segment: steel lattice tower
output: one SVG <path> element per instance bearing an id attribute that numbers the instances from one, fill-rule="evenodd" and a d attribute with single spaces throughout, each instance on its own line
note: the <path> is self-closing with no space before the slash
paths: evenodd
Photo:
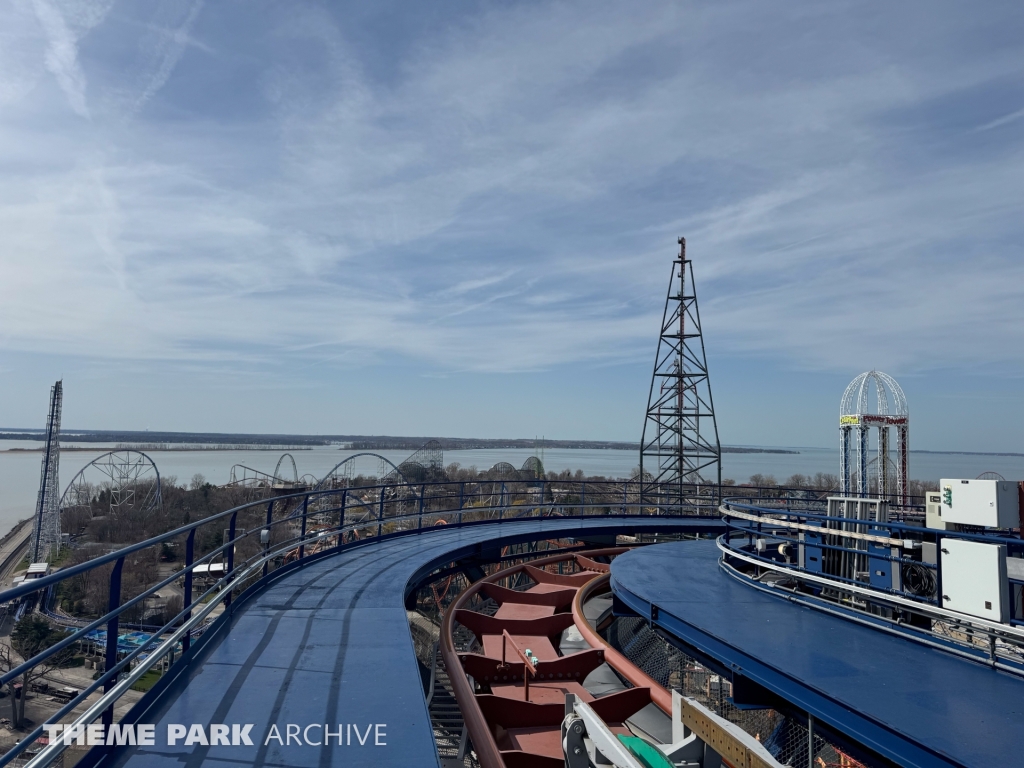
<path id="1" fill-rule="evenodd" d="M 641 443 L 640 474 L 642 503 L 658 503 L 664 508 L 717 514 L 721 485 L 721 453 L 692 270 L 692 261 L 686 258 L 685 238 L 679 238 L 680 251 L 673 263 L 651 384 Z"/>
<path id="2" fill-rule="evenodd" d="M 32 542 L 32 562 L 48 561 L 59 552 L 61 534 L 59 476 L 59 443 L 62 397 L 62 381 L 58 381 L 52 386 L 46 431 L 46 443 L 42 458 L 41 477 L 36 509 Z"/>

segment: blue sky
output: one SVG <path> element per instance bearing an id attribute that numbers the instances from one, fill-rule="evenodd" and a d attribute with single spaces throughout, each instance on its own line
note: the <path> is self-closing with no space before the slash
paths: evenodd
<path id="1" fill-rule="evenodd" d="M 0 16 L 0 426 L 43 426 L 49 383 L 65 377 L 65 426 L 102 428 L 638 439 L 671 259 L 683 234 L 694 264 L 722 439 L 733 444 L 835 445 L 838 401 L 848 380 L 873 367 L 899 378 L 910 401 L 913 446 L 927 449 L 1024 450 L 1024 338 L 1024 3 L 964 3 L 560 2 L 369 3 L 2 0 Z"/>

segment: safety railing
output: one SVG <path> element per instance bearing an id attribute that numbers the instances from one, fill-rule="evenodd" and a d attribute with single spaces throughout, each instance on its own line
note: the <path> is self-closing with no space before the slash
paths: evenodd
<path id="1" fill-rule="evenodd" d="M 108 727 L 113 721 L 115 702 L 157 663 L 166 660 L 170 666 L 183 656 L 218 606 L 228 609 L 233 599 L 279 568 L 293 567 L 352 545 L 419 531 L 441 524 L 458 526 L 542 516 L 708 515 L 706 507 L 662 506 L 662 494 L 642 492 L 637 483 L 596 481 L 508 481 L 440 482 L 309 491 L 259 500 L 215 514 L 148 539 L 0 592 L 0 604 L 23 609 L 49 605 L 49 592 L 91 573 L 93 577 L 109 568 L 106 612 L 69 632 L 63 639 L 0 675 L 1 687 L 101 630 L 105 630 L 103 673 L 0 758 L 0 768 L 21 756 L 53 724 L 59 723 L 98 691 L 103 693 L 65 728 L 66 737 L 54 738 L 27 762 L 27 768 L 40 768 L 51 763 L 86 726 L 99 718 Z M 140 607 L 162 589 L 180 580 L 183 589 L 182 609 L 131 650 L 119 646 L 121 619 L 127 612 Z M 125 565 L 164 545 L 184 547 L 183 567 L 130 596 L 122 594 Z M 228 528 L 197 552 L 197 533 L 219 524 Z M 197 590 L 197 571 L 213 575 Z"/>
<path id="2" fill-rule="evenodd" d="M 770 503 L 751 504 L 746 498 L 725 498 L 720 511 L 729 531 L 718 539 L 726 569 L 764 589 L 785 590 L 791 599 L 809 600 L 847 614 L 858 614 L 863 621 L 884 625 L 985 662 L 1024 675 L 1024 542 L 1016 533 L 931 529 L 905 517 L 877 520 L 829 514 L 828 500 L 780 499 Z M 953 547 L 950 540 L 992 545 L 991 556 L 1004 558 L 1005 569 L 989 581 L 997 596 L 986 604 L 989 610 L 996 603 L 996 613 L 987 617 L 982 610 L 953 610 L 948 588 L 944 590 L 943 561 Z M 999 601 L 1007 609 L 999 618 Z"/>

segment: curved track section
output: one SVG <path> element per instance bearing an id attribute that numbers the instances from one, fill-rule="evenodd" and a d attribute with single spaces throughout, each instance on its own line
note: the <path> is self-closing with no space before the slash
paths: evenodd
<path id="1" fill-rule="evenodd" d="M 921 767 L 1005 765 L 1007 757 L 1019 753 L 1024 679 L 887 633 L 868 626 L 812 609 L 742 583 L 719 566 L 719 551 L 714 541 L 658 545 L 624 553 L 611 564 L 612 586 L 616 600 L 730 675 L 736 704 L 770 706 L 774 696 L 815 717 L 817 721 L 900 765 Z"/>
<path id="2" fill-rule="evenodd" d="M 401 478 L 403 482 L 409 482 L 402 473 L 399 467 L 395 465 L 392 461 L 382 455 L 376 453 L 363 451 L 365 452 L 358 452 L 348 456 L 329 470 L 314 486 L 314 490 L 330 488 L 338 484 L 339 472 L 346 465 L 356 459 L 368 457 L 374 458 L 381 462 L 382 466 L 391 466 L 391 471 L 387 476 L 395 476 Z"/>
<path id="3" fill-rule="evenodd" d="M 625 746 L 640 740 L 671 745 L 672 695 L 606 644 L 590 623 L 610 618 L 610 598 L 588 602 L 597 592 L 608 592 L 608 561 L 626 550 L 621 547 L 550 556 L 504 569 L 470 586 L 446 614 L 441 633 L 441 651 L 477 756 L 482 768 L 563 768 L 565 761 L 562 740 L 567 696 L 571 695 L 588 704 Z M 617 673 L 630 684 L 624 686 Z"/>
<path id="4" fill-rule="evenodd" d="M 564 765 L 560 726 L 564 718 L 565 696 L 571 692 L 590 704 L 596 699 L 584 683 L 604 662 L 604 651 L 590 648 L 563 654 L 560 649 L 563 632 L 575 623 L 571 607 L 580 588 L 601 574 L 601 564 L 588 558 L 561 555 L 505 569 L 472 585 L 446 613 L 441 642 L 442 654 L 477 753 L 484 768 L 542 767 L 559 768 Z M 652 701 L 648 689 L 619 693 L 600 701 L 601 715 L 615 722 L 616 733 L 630 734 L 622 722 Z M 466 652 L 457 653 L 453 637 L 456 623 L 474 637 Z M 558 573 L 546 569 L 548 565 L 568 566 L 574 572 Z M 618 554 L 622 550 L 607 550 L 587 554 L 593 556 Z M 525 579 L 525 589 L 509 587 Z M 479 611 L 466 607 L 477 599 Z"/>
<path id="5" fill-rule="evenodd" d="M 719 533 L 724 527 L 720 520 L 651 516 L 607 518 L 540 518 L 437 527 L 370 543 L 349 545 L 344 551 L 279 576 L 247 600 L 236 601 L 217 629 L 209 633 L 174 681 L 144 697 L 123 722 L 156 723 L 157 747 L 122 747 L 107 757 L 102 764 L 176 768 L 183 766 L 316 766 L 320 768 L 389 765 L 437 767 L 439 763 L 404 604 L 410 590 L 439 566 L 455 561 L 495 561 L 502 546 L 545 538 L 584 538 L 622 533 Z M 169 724 L 252 723 L 252 746 L 163 745 Z M 273 724 L 285 739 L 289 723 L 304 730 L 290 745 L 266 740 Z M 307 741 L 323 741 L 325 723 L 333 734 L 344 729 L 344 744 L 314 745 Z"/>

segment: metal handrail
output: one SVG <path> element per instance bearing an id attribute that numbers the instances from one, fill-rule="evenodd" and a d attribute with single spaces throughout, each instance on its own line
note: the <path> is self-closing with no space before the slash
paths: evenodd
<path id="1" fill-rule="evenodd" d="M 925 616 L 948 630 L 904 628 L 905 633 L 924 633 L 962 648 L 971 648 L 971 658 L 977 656 L 993 666 L 1020 674 L 1024 671 L 1024 627 L 1011 615 L 1005 623 L 948 609 L 943 604 L 942 557 L 936 557 L 934 562 L 926 562 L 902 556 L 901 551 L 919 548 L 925 541 L 939 548 L 943 539 L 958 539 L 1005 547 L 1007 556 L 1024 554 L 1024 539 L 1009 536 L 1005 532 L 981 533 L 926 528 L 894 522 L 866 520 L 820 514 L 814 510 L 774 506 L 754 505 L 731 498 L 723 500 L 720 510 L 728 531 L 717 539 L 724 565 L 737 561 L 787 577 L 817 590 L 831 588 L 841 595 L 855 595 L 866 603 Z M 753 547 L 753 538 L 795 543 L 797 531 L 815 531 L 819 538 L 808 544 L 818 549 L 851 554 L 889 562 L 895 570 L 910 565 L 927 569 L 934 579 L 934 594 L 919 594 L 896 585 L 874 584 L 832 572 L 823 573 L 799 563 L 783 562 Z M 987 649 L 979 649 L 972 639 L 963 640 L 954 635 L 964 627 L 968 633 L 989 638 Z M 857 613 L 856 605 L 807 595 L 803 602 L 823 602 Z M 1013 596 L 1012 585 L 1020 581 L 1009 578 L 1000 586 Z M 858 540 L 876 544 L 874 548 L 857 548 Z M 900 620 L 889 620 L 871 614 L 874 621 L 886 620 L 902 626 Z M 886 538 L 883 534 L 887 531 L 903 538 Z M 859 532 L 872 529 L 871 535 Z"/>
<path id="2" fill-rule="evenodd" d="M 411 486 L 386 484 L 352 489 L 308 490 L 243 504 L 2 592 L 0 602 L 17 600 L 111 563 L 109 611 L 0 677 L 1 686 L 107 624 L 105 673 L 0 758 L 1 768 L 35 742 L 47 724 L 59 721 L 99 688 L 104 687 L 104 695 L 75 722 L 91 722 L 102 714 L 106 723 L 113 722 L 113 702 L 159 660 L 175 650 L 181 640 L 183 653 L 189 649 L 192 630 L 208 617 L 214 606 L 223 602 L 227 609 L 236 587 L 261 571 L 267 577 L 271 561 L 297 547 L 299 562 L 322 555 L 306 553 L 306 547 L 324 539 L 336 539 L 335 552 L 345 546 L 345 534 L 376 529 L 376 534 L 357 543 L 364 544 L 398 534 L 415 533 L 426 527 L 423 518 L 457 514 L 457 526 L 515 518 L 514 512 L 528 509 L 531 517 L 558 510 L 580 511 L 563 517 L 594 517 L 586 510 L 603 510 L 601 517 L 627 516 L 628 510 L 662 514 L 657 501 L 639 497 L 639 484 L 607 481 L 542 480 L 505 482 L 484 480 L 424 483 Z M 182 576 L 186 583 L 183 609 L 142 644 L 118 660 L 118 617 Z M 184 567 L 129 600 L 122 601 L 120 575 L 126 557 L 184 536 L 186 540 L 186 559 Z M 301 521 L 301 533 L 273 545 L 236 568 L 233 561 L 236 544 L 264 530 Z M 230 521 L 229 540 L 198 558 L 193 557 L 195 533 L 203 526 L 220 521 Z M 192 595 L 192 578 L 196 567 L 221 556 L 226 557 L 226 573 L 197 598 Z M 234 536 L 238 515 L 266 507 L 266 523 Z M 66 747 L 60 738 L 31 759 L 32 768 L 46 764 Z M 377 517 L 345 523 L 349 497 L 365 511 L 377 507 Z M 540 488 L 540 499 L 524 498 L 520 503 L 510 502 L 511 486 Z M 307 531 L 308 519 L 337 514 L 338 523 L 326 529 Z M 418 508 L 409 513 L 384 515 L 386 506 L 413 500 Z M 302 501 L 290 515 L 273 520 L 274 506 Z M 119 680 L 122 671 L 147 650 L 150 656 Z M 416 519 L 416 526 L 385 533 L 384 528 Z M 375 492 L 379 500 L 369 503 L 357 497 Z M 180 621 L 182 625 L 156 646 L 158 640 Z M 464 520 L 464 515 L 488 515 L 483 521 Z M 493 503 L 496 484 L 501 484 L 500 504 Z M 568 491 L 561 500 L 554 498 L 554 489 Z M 397 495 L 411 489 L 413 494 L 409 499 Z M 311 504 L 326 503 L 327 507 L 311 509 Z M 474 500 L 492 502 L 473 507 Z M 200 603 L 209 598 L 207 605 L 195 610 Z M 431 508 L 429 503 L 439 503 L 441 508 Z"/>
<path id="3" fill-rule="evenodd" d="M 841 581 L 846 590 L 897 606 L 921 612 L 937 618 L 960 621 L 998 633 L 1003 633 L 1009 638 L 1024 640 L 1024 630 L 979 617 L 972 616 L 893 594 L 880 593 L 878 589 L 869 587 L 845 579 Z M 790 567 L 776 565 L 774 570 L 801 579 L 805 579 L 825 586 L 836 583 L 833 576 L 821 576 Z M 716 540 L 717 547 L 725 554 L 755 564 L 763 564 L 764 560 L 730 546 L 723 536 Z"/>
<path id="4" fill-rule="evenodd" d="M 1024 539 L 995 534 L 979 534 L 937 529 L 923 528 L 919 525 L 890 521 L 880 522 L 843 517 L 831 516 L 806 509 L 795 509 L 753 504 L 736 497 L 724 498 L 719 510 L 723 517 L 728 517 L 730 510 L 734 508 L 755 512 L 763 516 L 766 523 L 772 520 L 766 515 L 796 515 L 816 520 L 849 524 L 868 525 L 874 527 L 969 540 L 987 543 L 1005 544 L 1014 548 L 1024 550 Z M 842 533 L 833 529 L 823 529 L 823 533 Z M 807 503 L 826 505 L 825 499 Z"/>
<path id="5" fill-rule="evenodd" d="M 1007 553 L 1024 553 L 1024 539 L 998 534 L 966 533 L 957 531 L 924 528 L 897 522 L 862 520 L 825 514 L 811 510 L 753 505 L 730 498 L 724 500 L 720 508 L 722 518 L 730 530 L 746 537 L 761 536 L 782 541 L 789 538 L 767 529 L 791 529 L 808 530 L 810 526 L 792 520 L 821 522 L 821 526 L 814 526 L 816 533 L 823 537 L 859 540 L 907 549 L 924 541 L 938 545 L 939 539 L 952 538 L 1005 546 Z M 899 539 L 828 526 L 829 523 L 898 532 L 903 536 Z M 822 540 L 813 545 L 819 548 L 864 555 L 865 551 Z M 875 592 L 899 594 L 915 602 L 930 604 L 921 596 L 873 586 Z M 937 584 L 941 584 L 941 562 L 930 563 L 913 561 L 915 564 L 936 572 Z M 874 552 L 871 557 L 902 563 L 910 562 L 902 557 Z M 757 554 L 746 553 L 766 565 L 772 565 L 775 561 Z M 722 539 L 729 549 L 734 549 L 728 532 Z M 856 583 L 838 576 L 829 576 L 835 581 Z M 933 602 L 941 607 L 941 594 L 937 594 Z M 807 570 L 798 566 L 789 569 L 803 573 Z"/>
<path id="6" fill-rule="evenodd" d="M 290 500 L 337 496 L 345 496 L 349 494 L 410 488 L 421 486 L 428 488 L 447 487 L 458 487 L 501 484 L 501 481 L 476 480 L 472 481 L 440 481 L 429 483 L 418 483 L 411 486 L 401 485 L 382 485 L 326 490 L 308 490 L 247 503 L 204 518 L 82 563 L 62 569 L 44 577 L 25 582 L 16 587 L 0 592 L 0 602 L 6 602 L 37 591 L 47 586 L 112 562 L 144 549 L 172 540 L 217 520 L 223 519 L 243 511 Z M 536 482 L 541 488 L 557 486 L 604 487 L 618 490 L 633 484 L 628 482 L 600 481 L 542 480 Z M 431 513 L 462 511 L 466 512 L 481 511 L 481 507 L 467 507 L 463 505 L 455 509 L 432 510 Z M 620 502 L 608 500 L 603 503 L 589 504 L 585 506 L 608 506 Z M 580 506 L 579 502 L 553 503 L 557 506 Z M 337 511 L 343 507 L 334 507 L 327 510 L 316 510 L 315 514 Z M 529 481 L 504 481 L 508 484 L 529 485 Z M 240 540 L 253 532 L 248 531 L 232 541 Z M 494 494 L 479 492 L 473 495 L 484 497 Z M 384 501 L 390 503 L 402 500 L 398 498 Z M 640 506 L 640 501 L 624 503 Z M 652 501 L 646 506 L 655 506 L 656 502 Z M 540 505 L 548 504 L 541 500 Z M 496 508 L 501 505 L 491 505 Z"/>
<path id="7" fill-rule="evenodd" d="M 70 727 L 89 725 L 109 708 L 162 657 L 173 651 L 183 636 L 194 626 L 206 618 L 213 609 L 230 594 L 229 590 L 221 590 L 196 614 L 175 631 L 154 650 L 147 663 L 138 665 L 95 702 L 72 723 Z M 108 671 L 79 696 L 85 697 L 98 689 L 99 685 L 116 677 L 120 670 L 154 641 L 157 635 L 153 635 L 148 641 L 134 651 L 114 668 Z M 40 768 L 47 765 L 66 748 L 62 739 L 57 739 L 42 750 L 26 764 L 25 768 Z M 243 573 L 241 580 L 250 575 L 266 561 L 278 554 L 279 550 L 251 564 Z M 184 610 L 162 629 L 167 629 L 184 614 Z M 72 710 L 78 701 L 74 700 L 63 709 Z M 219 588 L 215 585 L 204 596 Z M 34 741 L 26 739 L 27 744 Z M 43 725 L 36 730 L 42 731 Z"/>
<path id="8" fill-rule="evenodd" d="M 1005 546 L 1008 553 L 1024 553 L 1024 539 L 997 533 L 970 533 L 940 529 L 930 529 L 898 522 L 865 520 L 819 513 L 811 510 L 761 506 L 738 502 L 732 498 L 723 500 L 720 510 L 723 520 L 729 529 L 746 536 L 761 535 L 781 540 L 786 538 L 763 530 L 762 527 L 807 530 L 811 528 L 822 536 L 860 540 L 891 545 L 906 549 L 923 541 L 938 544 L 939 539 L 950 538 Z M 829 523 L 901 532 L 904 538 L 887 540 L 882 536 L 828 526 Z M 822 542 L 814 544 L 821 548 L 865 554 L 863 550 L 855 550 L 843 546 Z M 792 522 L 790 518 L 822 522 L 821 527 Z M 872 557 L 891 560 L 895 562 L 907 562 L 902 559 L 873 553 Z M 918 563 L 914 563 L 938 571 L 939 563 Z"/>

